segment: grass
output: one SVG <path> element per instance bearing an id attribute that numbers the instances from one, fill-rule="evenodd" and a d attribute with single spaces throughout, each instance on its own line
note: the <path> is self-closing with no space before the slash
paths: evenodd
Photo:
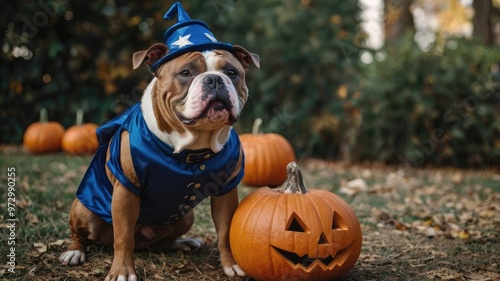
<path id="1" fill-rule="evenodd" d="M 357 264 L 343 280 L 500 280 L 500 176 L 498 171 L 472 171 L 449 169 L 421 169 L 411 170 L 374 164 L 366 165 L 351 165 L 315 160 L 299 161 L 307 187 L 327 189 L 339 195 L 352 206 L 361 224 L 363 233 L 363 249 Z M 0 154 L 0 199 L 0 279 L 27 280 L 95 280 L 104 278 L 112 263 L 112 249 L 92 245 L 89 250 L 89 262 L 79 267 L 61 266 L 57 258 L 64 249 L 68 240 L 68 213 L 74 194 L 91 158 L 70 156 L 61 153 L 41 156 L 32 156 L 16 150 Z M 215 230 L 211 220 L 208 199 L 196 208 L 196 222 L 188 235 L 203 239 L 205 246 L 201 251 L 187 254 L 178 252 L 154 253 L 146 251 L 136 252 L 136 265 L 138 273 L 143 280 L 251 280 L 251 278 L 229 278 L 224 275 L 219 264 Z M 7 167 L 15 167 L 16 180 L 15 193 L 17 206 L 15 216 L 18 220 L 16 231 L 16 269 L 14 274 L 8 272 L 7 257 L 10 251 L 8 243 L 7 200 Z M 252 191 L 249 187 L 241 186 L 240 191 L 241 198 Z"/>

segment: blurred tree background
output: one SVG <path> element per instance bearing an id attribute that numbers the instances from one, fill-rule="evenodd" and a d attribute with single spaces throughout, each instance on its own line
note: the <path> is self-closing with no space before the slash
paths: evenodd
<path id="1" fill-rule="evenodd" d="M 191 17 L 205 21 L 219 40 L 241 45 L 261 56 L 261 69 L 250 68 L 248 82 L 250 97 L 237 128 L 239 132 L 249 132 L 254 118 L 263 117 L 265 132 L 277 132 L 288 138 L 299 156 L 339 159 L 347 161 L 382 161 L 390 163 L 409 163 L 414 166 L 427 164 L 484 167 L 500 164 L 500 81 L 499 66 L 500 0 L 380 0 L 376 1 L 282 0 L 247 1 L 239 0 L 181 1 Z M 10 1 L 0 3 L 0 27 L 3 32 L 2 55 L 0 59 L 0 121 L 1 125 L 0 143 L 21 143 L 24 130 L 31 123 L 37 121 L 39 110 L 44 107 L 48 109 L 50 119 L 60 121 L 66 128 L 74 123 L 76 109 L 84 108 L 86 121 L 102 124 L 139 100 L 152 75 L 144 68 L 132 71 L 131 54 L 162 40 L 164 31 L 175 22 L 165 22 L 161 17 L 174 1 L 143 1 L 99 0 L 90 2 L 60 0 Z M 366 6 L 378 2 L 382 44 L 370 44 L 374 31 L 366 26 Z"/>

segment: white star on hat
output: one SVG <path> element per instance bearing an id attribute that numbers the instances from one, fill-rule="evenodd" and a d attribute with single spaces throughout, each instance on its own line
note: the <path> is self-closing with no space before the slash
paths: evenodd
<path id="1" fill-rule="evenodd" d="M 181 48 L 187 45 L 192 45 L 193 43 L 189 41 L 191 34 L 190 34 L 183 36 L 179 35 L 179 39 L 171 44 L 172 45 L 176 45 L 180 48 Z"/>

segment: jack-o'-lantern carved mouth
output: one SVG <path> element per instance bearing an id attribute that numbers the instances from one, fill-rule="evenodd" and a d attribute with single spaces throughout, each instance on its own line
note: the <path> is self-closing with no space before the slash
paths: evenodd
<path id="1" fill-rule="evenodd" d="M 335 236 L 339 236 L 344 245 L 340 246 L 338 242 L 332 243 L 329 241 L 335 241 L 333 237 L 328 238 L 324 231 L 322 232 L 317 241 L 317 253 L 313 257 L 309 254 L 302 252 L 304 254 L 301 255 L 295 252 L 288 251 L 274 245 L 270 245 L 290 266 L 296 269 L 299 268 L 307 272 L 311 271 L 317 266 L 325 270 L 331 270 L 335 267 L 344 264 L 345 258 L 344 251 L 352 244 L 353 240 L 346 237 L 347 230 L 343 228 L 345 224 L 341 218 L 334 214 L 331 228 L 335 235 Z M 293 211 L 287 223 L 286 232 L 300 234 L 298 235 L 304 234 L 303 238 L 307 240 L 307 237 L 311 235 L 311 231 L 299 216 Z"/>
<path id="2" fill-rule="evenodd" d="M 280 255 L 290 262 L 295 266 L 301 266 L 305 269 L 308 270 L 315 265 L 319 265 L 323 268 L 331 268 L 333 265 L 334 257 L 330 255 L 324 258 L 310 257 L 306 254 L 300 257 L 298 254 L 281 249 L 271 245 L 273 249 L 277 251 Z"/>

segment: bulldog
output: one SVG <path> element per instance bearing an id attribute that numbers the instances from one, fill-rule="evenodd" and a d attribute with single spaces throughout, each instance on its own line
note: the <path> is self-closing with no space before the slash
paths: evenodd
<path id="1" fill-rule="evenodd" d="M 259 57 L 236 44 L 229 50 L 189 51 L 162 64 L 154 72 L 155 76 L 145 90 L 140 102 L 99 128 L 97 132 L 100 146 L 82 181 L 70 211 L 70 244 L 59 260 L 66 265 L 77 265 L 85 262 L 87 246 L 91 243 L 114 246 L 114 255 L 112 265 L 105 280 L 138 280 L 134 264 L 134 249 L 148 248 L 155 250 L 179 249 L 185 251 L 201 248 L 201 241 L 192 238 L 178 239 L 192 227 L 194 217 L 193 208 L 205 198 L 211 197 L 211 211 L 218 238 L 220 260 L 225 274 L 244 276 L 244 272 L 234 261 L 229 244 L 229 229 L 231 220 L 238 203 L 237 185 L 243 176 L 244 158 L 239 139 L 232 126 L 237 121 L 248 96 L 248 90 L 245 80 L 245 72 L 251 63 L 259 67 Z M 143 63 L 150 68 L 169 53 L 169 47 L 161 42 L 133 55 L 133 69 L 137 68 Z"/>

